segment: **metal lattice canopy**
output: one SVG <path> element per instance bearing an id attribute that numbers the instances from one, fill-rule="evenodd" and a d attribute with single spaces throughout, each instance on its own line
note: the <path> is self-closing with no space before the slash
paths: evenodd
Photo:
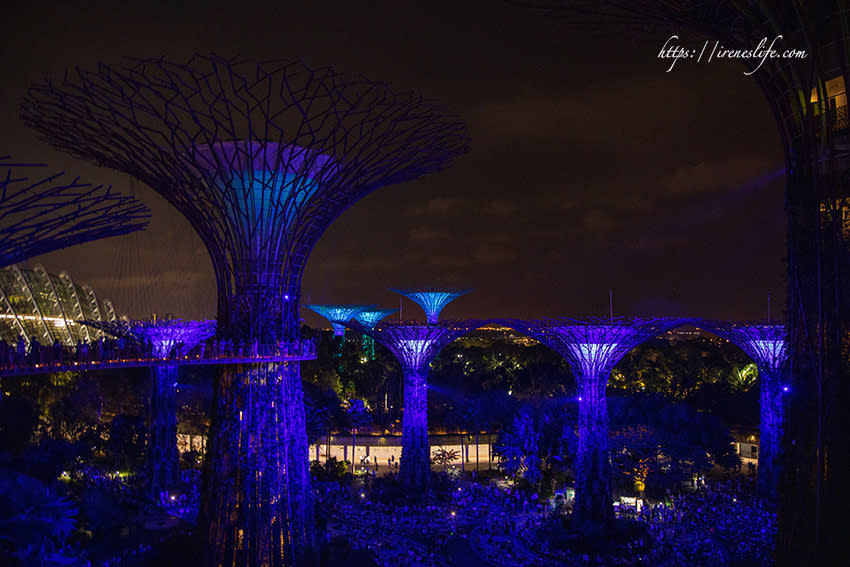
<path id="1" fill-rule="evenodd" d="M 404 371 L 416 371 L 420 372 L 426 369 L 428 365 L 448 343 L 480 327 L 484 322 L 474 320 L 454 321 L 442 321 L 438 324 L 416 325 L 400 323 L 382 323 L 372 328 L 367 327 L 355 320 L 346 322 L 346 326 L 370 337 L 390 350 L 398 360 Z"/>
<path id="2" fill-rule="evenodd" d="M 22 164 L 13 162 L 9 156 L 0 156 L 0 267 L 8 265 L 63 248 L 103 238 L 125 234 L 146 228 L 149 211 L 141 202 L 114 192 L 108 187 L 81 182 L 79 178 L 70 178 L 62 173 L 48 174 L 41 164 Z"/>
<path id="3" fill-rule="evenodd" d="M 399 310 L 392 308 L 390 309 L 370 309 L 362 311 L 354 316 L 354 319 L 366 328 L 374 328 L 378 323 L 381 320 L 393 313 Z"/>
<path id="4" fill-rule="evenodd" d="M 155 321 L 142 320 L 134 321 L 80 321 L 86 325 L 97 328 L 113 336 L 126 338 L 140 344 L 151 341 L 156 356 L 166 356 L 172 348 L 180 344 L 189 349 L 212 337 L 215 333 L 216 324 L 215 320 L 206 320 L 200 321 L 176 319 L 159 319 Z"/>
<path id="5" fill-rule="evenodd" d="M 322 305 L 314 304 L 309 304 L 304 306 L 313 311 L 331 322 L 335 336 L 343 336 L 345 329 L 345 322 L 356 317 L 362 312 L 373 308 L 375 305 L 334 305 L 326 304 Z"/>
<path id="6" fill-rule="evenodd" d="M 313 69 L 301 62 L 248 60 L 196 55 L 184 64 L 160 59 L 140 60 L 119 66 L 100 64 L 93 70 L 74 69 L 59 83 L 46 82 L 32 87 L 24 98 L 21 117 L 55 148 L 134 176 L 161 194 L 189 220 L 209 249 L 219 288 L 219 323 L 227 335 L 271 335 L 297 333 L 301 275 L 311 249 L 329 223 L 357 200 L 378 187 L 404 182 L 444 168 L 469 147 L 466 126 L 415 93 L 396 93 L 385 84 L 360 77 L 346 77 L 326 67 Z"/>
<path id="7" fill-rule="evenodd" d="M 390 288 L 390 290 L 400 294 L 415 302 L 422 308 L 426 315 L 426 319 L 429 324 L 434 324 L 438 321 L 440 312 L 449 303 L 460 296 L 469 293 L 472 289 L 459 290 L 428 288 L 406 289 L 398 289 Z"/>
<path id="8" fill-rule="evenodd" d="M 607 378 L 614 365 L 629 351 L 642 342 L 683 324 L 685 320 L 668 318 L 628 319 L 593 318 L 580 320 L 568 318 L 545 318 L 547 319 L 525 321 L 515 320 L 506 320 L 502 323 L 532 337 L 551 348 L 566 358 L 572 367 L 583 375 Z"/>
<path id="9" fill-rule="evenodd" d="M 788 359 L 788 352 L 785 326 L 780 324 L 715 321 L 706 321 L 699 324 L 698 326 L 727 340 L 738 346 L 751 358 L 755 361 L 759 368 L 772 371 L 780 370 L 785 364 Z"/>

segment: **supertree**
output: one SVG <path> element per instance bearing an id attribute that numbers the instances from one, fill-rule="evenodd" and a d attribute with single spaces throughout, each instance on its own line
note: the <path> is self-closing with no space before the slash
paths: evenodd
<path id="1" fill-rule="evenodd" d="M 87 325 L 98 328 L 115 336 L 131 340 L 142 347 L 150 346 L 151 357 L 162 359 L 173 359 L 173 364 L 158 364 L 151 367 L 151 390 L 149 435 L 147 455 L 148 488 L 151 496 L 156 497 L 175 486 L 179 470 L 179 456 L 177 448 L 177 413 L 178 357 L 214 335 L 216 324 L 213 320 L 197 321 L 174 319 L 159 319 L 152 321 L 117 321 L 111 322 L 85 321 Z"/>
<path id="2" fill-rule="evenodd" d="M 150 214 L 148 208 L 131 197 L 121 196 L 107 187 L 80 182 L 80 178 L 63 177 L 64 173 L 44 174 L 42 164 L 24 164 L 13 162 L 10 157 L 0 155 L 0 268 L 45 253 L 98 239 L 126 234 L 146 228 Z"/>
<path id="3" fill-rule="evenodd" d="M 677 319 L 635 319 L 628 321 L 616 319 L 604 319 L 576 320 L 562 317 L 532 321 L 504 321 L 507 325 L 534 338 L 562 355 L 568 362 L 577 380 L 579 413 L 574 516 L 578 524 L 603 524 L 613 519 L 611 484 L 611 469 L 608 449 L 609 443 L 606 388 L 613 366 L 629 351 L 640 343 L 682 323 Z"/>
<path id="4" fill-rule="evenodd" d="M 779 324 L 751 324 L 717 321 L 707 321 L 699 325 L 738 346 L 758 365 L 760 413 L 758 468 L 758 494 L 767 504 L 776 505 L 777 491 L 781 461 L 781 446 L 784 418 L 784 399 L 789 390 L 787 370 L 788 353 L 785 327 Z"/>
<path id="5" fill-rule="evenodd" d="M 185 63 L 155 59 L 68 73 L 60 84 L 44 83 L 31 88 L 23 101 L 22 118 L 56 148 L 137 177 L 165 197 L 189 220 L 209 250 L 218 286 L 218 336 L 223 340 L 270 343 L 298 341 L 301 275 L 311 250 L 329 223 L 360 198 L 379 187 L 409 180 L 444 168 L 468 147 L 465 125 L 415 94 L 398 94 L 383 83 L 344 77 L 329 68 L 312 69 L 300 62 L 230 59 L 214 56 L 195 56 Z M 205 541 L 205 564 L 217 567 L 299 564 L 308 561 L 314 547 L 312 508 L 303 399 L 298 361 L 271 364 L 222 367 L 218 375 L 204 480 L 200 522 Z"/>
<path id="6" fill-rule="evenodd" d="M 480 326 L 480 321 L 444 321 L 439 323 L 422 325 L 397 323 L 384 323 L 369 329 L 356 321 L 349 321 L 347 326 L 369 336 L 390 350 L 398 360 L 403 374 L 403 385 L 402 452 L 399 471 L 400 482 L 411 491 L 420 492 L 426 490 L 429 485 L 430 471 L 430 447 L 428 437 L 427 399 L 427 378 L 430 364 L 447 344 Z"/>
<path id="7" fill-rule="evenodd" d="M 458 297 L 470 292 L 471 290 L 422 289 L 395 289 L 391 288 L 390 290 L 400 294 L 417 303 L 422 308 L 426 315 L 427 323 L 434 324 L 438 322 L 439 314 L 446 305 Z"/>
<path id="8" fill-rule="evenodd" d="M 780 482 L 777 559 L 783 565 L 826 562 L 842 553 L 844 519 L 850 502 L 843 475 L 850 467 L 850 447 L 845 436 L 850 427 L 850 412 L 842 411 L 850 402 L 850 292 L 850 246 L 850 192 L 847 181 L 850 174 L 850 127 L 846 91 L 850 75 L 850 14 L 843 0 L 804 2 L 797 0 L 720 0 L 529 0 L 516 2 L 533 6 L 550 16 L 559 15 L 579 25 L 608 26 L 633 33 L 649 34 L 660 42 L 688 30 L 710 38 L 708 49 L 755 50 L 764 39 L 764 48 L 775 40 L 774 53 L 739 59 L 764 94 L 776 120 L 785 153 L 787 244 L 787 331 L 791 373 L 783 446 L 784 464 Z"/>
<path id="9" fill-rule="evenodd" d="M 309 304 L 304 306 L 315 312 L 331 322 L 335 337 L 343 337 L 345 333 L 345 324 L 339 321 L 347 321 L 356 317 L 359 313 L 374 307 L 374 305 L 327 305 Z"/>
<path id="10" fill-rule="evenodd" d="M 380 320 L 397 311 L 397 309 L 371 309 L 362 311 L 354 316 L 354 319 L 367 329 L 371 329 L 375 327 Z M 374 340 L 370 335 L 363 334 L 363 349 L 370 361 L 375 359 L 375 355 L 374 344 Z"/>

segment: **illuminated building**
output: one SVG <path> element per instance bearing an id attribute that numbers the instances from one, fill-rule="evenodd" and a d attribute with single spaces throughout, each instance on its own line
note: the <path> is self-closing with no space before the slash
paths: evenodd
<path id="1" fill-rule="evenodd" d="M 112 304 L 108 299 L 98 298 L 93 289 L 88 285 L 75 283 L 67 273 L 49 274 L 41 264 L 28 269 L 13 265 L 0 269 L 0 339 L 11 345 L 16 345 L 19 336 L 28 344 L 34 338 L 42 345 L 53 345 L 57 340 L 62 346 L 73 347 L 78 341 L 93 342 L 104 336 L 102 331 L 80 324 L 80 320 L 93 320 L 105 322 L 114 322 L 120 320 Z"/>

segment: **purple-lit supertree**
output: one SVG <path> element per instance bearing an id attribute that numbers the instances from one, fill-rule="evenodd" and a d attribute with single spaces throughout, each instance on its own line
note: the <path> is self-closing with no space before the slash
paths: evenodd
<path id="1" fill-rule="evenodd" d="M 470 292 L 471 290 L 424 289 L 391 289 L 391 291 L 398 293 L 417 303 L 424 311 L 426 315 L 426 319 L 429 324 L 433 324 L 437 323 L 440 313 L 446 305 L 458 297 Z"/>
<path id="2" fill-rule="evenodd" d="M 179 470 L 179 456 L 177 448 L 177 402 L 178 366 L 175 360 L 173 364 L 159 364 L 152 366 L 149 437 L 147 455 L 149 492 L 154 498 L 175 486 Z M 163 359 L 175 359 L 209 338 L 215 334 L 215 321 L 197 321 L 174 319 L 158 319 L 154 321 L 85 322 L 91 326 L 98 328 L 115 336 L 130 339 L 145 349 L 149 344 L 151 357 Z"/>
<path id="3" fill-rule="evenodd" d="M 628 321 L 606 319 L 580 320 L 561 318 L 554 318 L 534 321 L 506 321 L 505 324 L 536 339 L 561 354 L 568 362 L 577 380 L 579 413 L 578 430 L 578 445 L 575 470 L 576 476 L 574 516 L 579 525 L 605 523 L 613 518 L 607 405 L 606 388 L 613 366 L 629 351 L 641 342 L 658 335 L 680 324 L 679 320 L 665 319 L 636 319 Z"/>
<path id="4" fill-rule="evenodd" d="M 428 437 L 427 397 L 427 381 L 429 366 L 445 345 L 480 326 L 476 321 L 457 321 L 423 325 L 395 323 L 384 323 L 370 329 L 356 321 L 350 321 L 347 326 L 371 337 L 391 351 L 397 359 L 402 369 L 404 385 L 403 393 L 402 446 L 399 474 L 401 482 L 410 490 L 420 492 L 428 488 L 430 475 L 430 447 Z"/>
<path id="5" fill-rule="evenodd" d="M 371 329 L 375 327 L 380 320 L 397 311 L 397 309 L 368 309 L 355 315 L 354 319 L 367 329 Z M 369 360 L 374 360 L 375 356 L 374 343 L 374 339 L 367 334 L 363 334 L 363 349 Z"/>
<path id="6" fill-rule="evenodd" d="M 110 187 L 80 182 L 80 178 L 62 179 L 63 173 L 44 175 L 40 168 L 44 165 L 14 163 L 9 157 L 0 155 L 0 268 L 48 252 L 98 239 L 125 234 L 144 229 L 148 225 L 149 209 L 131 197 L 122 196 L 111 191 Z"/>
<path id="7" fill-rule="evenodd" d="M 137 177 L 165 197 L 189 220 L 209 250 L 218 284 L 218 336 L 227 341 L 272 343 L 298 341 L 301 276 L 310 252 L 326 227 L 350 205 L 373 190 L 443 169 L 468 147 L 465 125 L 415 94 L 398 94 L 385 84 L 358 77 L 346 78 L 328 68 L 312 69 L 300 62 L 229 59 L 214 56 L 195 56 L 185 64 L 156 59 L 71 72 L 58 84 L 46 83 L 31 88 L 23 103 L 23 119 L 57 148 Z M 202 498 L 201 527 L 204 534 L 207 565 L 218 567 L 300 564 L 308 561 L 314 542 L 307 442 L 299 363 L 228 366 L 218 376 Z"/>
<path id="8" fill-rule="evenodd" d="M 309 304 L 304 306 L 315 312 L 331 322 L 335 337 L 343 337 L 345 333 L 345 324 L 339 321 L 347 321 L 355 317 L 360 313 L 371 308 L 375 305 L 327 305 Z"/>
<path id="9" fill-rule="evenodd" d="M 700 323 L 703 328 L 728 340 L 742 349 L 758 365 L 760 412 L 758 467 L 758 493 L 770 505 L 776 504 L 778 481 L 781 468 L 781 446 L 784 418 L 784 398 L 789 388 L 787 370 L 788 353 L 785 326 L 776 324 L 747 324 L 716 321 Z"/>
<path id="10" fill-rule="evenodd" d="M 842 410 L 850 404 L 850 258 L 850 117 L 847 94 L 850 77 L 850 13 L 844 0 L 809 2 L 766 0 L 514 0 L 538 8 L 548 16 L 561 15 L 566 22 L 650 35 L 656 50 L 675 33 L 694 56 L 678 64 L 694 64 L 695 53 L 705 45 L 708 51 L 720 47 L 733 51 L 759 51 L 751 57 L 736 58 L 762 91 L 777 123 L 785 159 L 785 203 L 787 234 L 787 335 L 791 371 L 783 447 L 785 467 L 781 476 L 777 560 L 782 565 L 823 564 L 846 552 L 842 547 L 850 494 L 846 487 L 845 471 L 850 470 L 850 444 L 846 443 L 850 424 L 850 412 Z"/>

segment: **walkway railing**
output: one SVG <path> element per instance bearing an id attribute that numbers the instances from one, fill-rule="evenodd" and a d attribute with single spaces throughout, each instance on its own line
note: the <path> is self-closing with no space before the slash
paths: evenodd
<path id="1" fill-rule="evenodd" d="M 37 347 L 27 352 L 7 348 L 8 352 L 0 352 L 0 376 L 27 375 L 58 372 L 140 367 L 231 364 L 255 364 L 316 359 L 317 339 L 301 339 L 294 342 L 267 345 L 254 343 L 235 344 L 228 341 L 213 341 L 201 344 L 184 352 L 178 345 L 166 356 L 153 353 L 151 348 L 143 345 L 118 346 L 110 342 L 89 344 L 84 342 L 76 347 Z"/>

